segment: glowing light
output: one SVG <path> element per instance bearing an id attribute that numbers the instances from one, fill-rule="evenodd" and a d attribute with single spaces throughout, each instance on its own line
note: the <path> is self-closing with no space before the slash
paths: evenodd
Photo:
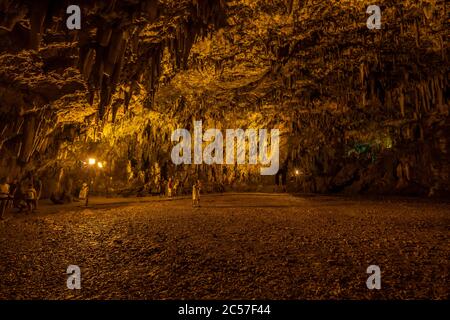
<path id="1" fill-rule="evenodd" d="M 299 173 L 300 173 L 298 169 L 295 170 L 295 175 L 299 175 Z"/>
<path id="2" fill-rule="evenodd" d="M 97 160 L 93 158 L 89 158 L 91 159 L 88 159 L 88 164 L 91 165 L 95 165 L 96 161 Z"/>
<path id="3" fill-rule="evenodd" d="M 99 168 L 103 168 L 103 163 L 102 162 L 98 162 L 97 164 Z"/>

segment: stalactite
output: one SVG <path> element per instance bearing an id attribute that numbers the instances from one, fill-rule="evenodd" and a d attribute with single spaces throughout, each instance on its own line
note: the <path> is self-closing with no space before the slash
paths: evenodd
<path id="1" fill-rule="evenodd" d="M 423 107 L 425 112 L 428 112 L 426 97 L 423 84 L 422 82 L 418 85 L 421 101 L 421 103 Z"/>
<path id="2" fill-rule="evenodd" d="M 436 100 L 435 83 L 435 77 L 432 77 L 429 81 L 428 83 L 429 89 L 431 92 L 431 102 L 433 106 L 436 106 Z"/>
<path id="3" fill-rule="evenodd" d="M 364 86 L 364 84 L 366 76 L 366 66 L 363 62 L 361 65 L 360 63 L 360 80 L 361 86 Z"/>
<path id="4" fill-rule="evenodd" d="M 419 48 L 420 46 L 420 29 L 418 20 L 416 19 L 414 23 L 415 29 L 415 35 L 416 47 Z"/>
<path id="5" fill-rule="evenodd" d="M 103 47 L 108 47 L 109 44 L 112 36 L 113 36 L 113 28 L 112 28 L 108 26 L 102 26 L 104 27 L 99 28 L 97 32 L 97 40 L 99 45 Z"/>
<path id="6" fill-rule="evenodd" d="M 127 42 L 124 38 L 121 42 L 121 45 L 118 52 L 114 68 L 114 71 L 112 77 L 112 82 L 113 90 L 115 93 L 116 89 L 116 86 L 119 84 L 120 76 L 122 72 L 123 67 L 125 63 L 125 54 L 126 50 Z"/>
<path id="7" fill-rule="evenodd" d="M 98 116 L 99 120 L 103 120 L 106 112 L 107 112 L 107 107 L 109 106 L 111 98 L 111 92 L 110 77 L 106 75 L 105 74 L 105 79 L 102 84 L 102 90 L 101 88 L 99 107 L 98 112 Z"/>
<path id="8" fill-rule="evenodd" d="M 102 88 L 104 71 L 104 65 L 103 56 L 104 50 L 101 46 L 96 48 L 95 60 L 96 60 L 93 67 L 93 71 L 91 74 L 91 80 L 94 85 L 95 88 L 98 89 Z"/>
<path id="9" fill-rule="evenodd" d="M 437 101 L 438 107 L 442 113 L 444 109 L 443 88 L 442 82 L 443 83 L 442 79 L 439 75 L 437 78 L 436 76 L 436 81 Z"/>
<path id="10" fill-rule="evenodd" d="M 419 114 L 420 112 L 420 106 L 419 99 L 418 88 L 416 87 L 414 91 L 412 92 L 414 92 L 414 96 L 415 106 L 416 114 Z"/>
<path id="11" fill-rule="evenodd" d="M 90 76 L 95 62 L 95 49 L 91 49 L 93 48 L 89 49 L 84 59 L 84 61 L 82 61 L 82 73 L 85 79 L 89 79 Z"/>
<path id="12" fill-rule="evenodd" d="M 123 51 L 122 47 L 126 44 L 123 38 L 123 34 L 124 34 L 122 30 L 117 31 L 116 29 L 115 31 L 111 38 L 110 44 L 108 48 L 106 62 L 104 70 L 104 73 L 110 76 L 113 74 L 116 63 L 120 56 Z"/>
<path id="13" fill-rule="evenodd" d="M 406 116 L 405 115 L 405 104 L 404 89 L 402 85 L 399 89 L 399 101 L 400 109 L 402 117 Z"/>
<path id="14" fill-rule="evenodd" d="M 33 116 L 28 116 L 25 118 L 23 134 L 19 155 L 18 159 L 24 163 L 27 163 L 31 154 L 34 142 L 36 130 L 36 118 Z"/>
<path id="15" fill-rule="evenodd" d="M 30 27 L 30 48 L 36 50 L 38 49 L 40 44 L 43 31 L 44 21 L 46 17 L 47 10 L 48 4 L 48 0 L 44 0 L 39 3 L 34 1 L 31 8 Z"/>

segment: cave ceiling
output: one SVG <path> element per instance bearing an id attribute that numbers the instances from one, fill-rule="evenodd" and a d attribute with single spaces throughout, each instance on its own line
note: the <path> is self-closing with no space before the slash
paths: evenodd
<path id="1" fill-rule="evenodd" d="M 365 27 L 367 1 L 261 1 L 257 0 L 235 1 L 128 1 L 80 2 L 83 13 L 83 28 L 79 31 L 69 31 L 64 27 L 66 1 L 4 1 L 0 1 L 0 18 L 2 81 L 25 90 L 33 97 L 22 96 L 15 103 L 23 113 L 37 108 L 51 107 L 59 114 L 62 121 L 77 121 L 95 111 L 101 121 L 107 112 L 117 104 L 126 105 L 135 90 L 145 89 L 147 107 L 167 108 L 169 106 L 153 106 L 156 92 L 160 101 L 167 101 L 166 95 L 173 96 L 174 92 L 207 107 L 209 113 L 223 113 L 231 109 L 267 107 L 277 113 L 291 109 L 305 113 L 318 112 L 319 105 L 333 111 L 341 104 L 363 107 L 361 96 L 372 73 L 384 73 L 375 80 L 381 82 L 385 91 L 395 89 L 410 68 L 416 68 L 419 77 L 431 68 L 438 68 L 444 60 L 444 40 L 449 31 L 445 29 L 446 12 L 444 1 L 382 1 L 384 31 L 368 33 Z"/>

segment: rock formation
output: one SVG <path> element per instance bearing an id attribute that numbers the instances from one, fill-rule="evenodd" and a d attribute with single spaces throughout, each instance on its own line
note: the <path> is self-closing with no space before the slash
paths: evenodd
<path id="1" fill-rule="evenodd" d="M 72 190 L 92 174 L 96 176 L 97 189 L 125 193 L 156 193 L 161 191 L 164 179 L 175 176 L 186 188 L 197 176 L 207 182 L 207 190 L 257 190 L 274 184 L 280 178 L 290 191 L 430 195 L 449 195 L 449 182 L 448 35 L 448 16 L 445 0 L 378 0 L 382 13 L 382 29 L 370 30 L 366 27 L 368 1 L 266 0 L 139 0 L 77 1 L 83 13 L 81 30 L 67 30 L 66 23 L 68 1 L 0 0 L 0 176 L 25 177 L 30 172 L 43 178 L 47 193 L 63 188 Z M 274 177 L 260 177 L 258 168 L 244 165 L 175 165 L 170 161 L 171 133 L 176 128 L 192 128 L 194 120 L 203 120 L 205 128 L 278 128 L 281 132 L 281 173 Z M 82 163 L 90 156 L 102 161 L 106 164 L 101 172 L 90 173 Z"/>

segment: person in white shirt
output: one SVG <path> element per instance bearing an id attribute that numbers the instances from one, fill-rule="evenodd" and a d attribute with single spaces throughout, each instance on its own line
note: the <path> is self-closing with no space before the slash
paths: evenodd
<path id="1" fill-rule="evenodd" d="M 27 189 L 26 192 L 26 201 L 29 213 L 32 213 L 33 210 L 36 210 L 37 204 L 37 192 L 33 185 L 34 184 L 29 184 Z"/>

